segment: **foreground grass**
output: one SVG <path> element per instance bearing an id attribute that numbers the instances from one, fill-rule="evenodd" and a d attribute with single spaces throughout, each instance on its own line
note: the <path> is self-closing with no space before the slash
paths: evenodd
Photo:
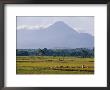
<path id="1" fill-rule="evenodd" d="M 57 57 L 49 56 L 17 56 L 16 59 L 16 73 L 19 74 L 94 74 L 94 59 L 92 58 L 81 58 L 71 57 L 67 57 L 55 56 Z M 84 67 L 81 66 L 84 65 Z"/>

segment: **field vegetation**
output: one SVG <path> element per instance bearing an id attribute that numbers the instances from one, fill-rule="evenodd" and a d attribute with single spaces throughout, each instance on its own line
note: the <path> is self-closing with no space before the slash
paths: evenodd
<path id="1" fill-rule="evenodd" d="M 19 74 L 94 74 L 94 59 L 93 57 L 85 58 L 70 56 L 17 56 L 16 59 L 16 73 Z"/>

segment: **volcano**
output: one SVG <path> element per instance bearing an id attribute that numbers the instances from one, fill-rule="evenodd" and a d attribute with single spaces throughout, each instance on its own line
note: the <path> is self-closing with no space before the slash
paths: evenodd
<path id="1" fill-rule="evenodd" d="M 21 30 L 17 30 L 17 49 L 36 49 L 41 48 L 56 49 L 54 48 L 61 49 L 66 49 L 64 48 L 68 49 L 81 48 L 90 48 L 94 47 L 94 37 L 89 34 L 85 33 L 80 33 L 75 30 L 69 26 L 69 25 L 64 22 L 60 21 L 58 21 L 46 28 L 30 30 L 26 30 L 22 29 Z"/>

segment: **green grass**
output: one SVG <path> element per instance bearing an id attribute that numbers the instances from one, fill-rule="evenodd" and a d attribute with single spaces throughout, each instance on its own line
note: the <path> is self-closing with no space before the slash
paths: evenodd
<path id="1" fill-rule="evenodd" d="M 17 56 L 16 59 L 16 73 L 19 74 L 94 74 L 94 58 L 84 58 L 68 57 L 64 57 L 64 58 L 60 56 L 52 57 L 54 56 Z M 82 65 L 84 65 L 84 68 L 82 68 Z"/>

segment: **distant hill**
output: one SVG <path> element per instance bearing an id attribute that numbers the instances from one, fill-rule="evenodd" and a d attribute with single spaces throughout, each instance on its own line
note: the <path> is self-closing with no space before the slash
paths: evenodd
<path id="1" fill-rule="evenodd" d="M 79 33 L 65 23 L 61 21 L 59 21 L 50 26 L 44 29 L 36 30 L 27 30 L 21 29 L 23 30 L 17 30 L 17 49 L 30 49 L 45 48 L 55 49 L 56 48 L 62 49 L 62 48 L 66 49 L 64 48 L 90 48 L 94 47 L 94 37 L 86 33 Z"/>

